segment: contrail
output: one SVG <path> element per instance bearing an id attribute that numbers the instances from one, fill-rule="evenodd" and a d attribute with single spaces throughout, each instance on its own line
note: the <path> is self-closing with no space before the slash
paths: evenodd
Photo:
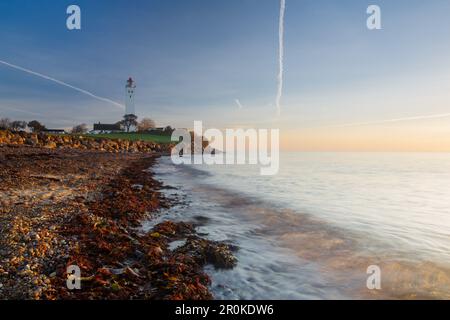
<path id="1" fill-rule="evenodd" d="M 277 79 L 278 81 L 278 88 L 276 100 L 276 106 L 278 115 L 282 114 L 281 113 L 281 101 L 283 89 L 284 64 L 284 20 L 286 4 L 285 5 L 285 0 L 280 0 L 280 5 L 279 28 L 279 71 Z"/>
<path id="2" fill-rule="evenodd" d="M 237 105 L 239 108 L 239 109 L 243 109 L 243 105 L 241 103 L 239 99 L 235 99 L 235 101 Z"/>
<path id="3" fill-rule="evenodd" d="M 389 119 L 383 120 L 366 122 L 354 123 L 345 124 L 328 126 L 329 127 L 347 127 L 358 126 L 373 125 L 387 123 L 397 122 L 410 121 L 427 119 L 440 118 L 450 117 L 450 113 L 442 113 L 444 114 L 423 115 L 415 116 L 400 118 Z"/>
<path id="4" fill-rule="evenodd" d="M 95 99 L 112 104 L 122 109 L 126 108 L 121 104 L 107 98 L 102 97 L 80 88 L 74 86 L 64 82 L 45 75 L 25 68 L 12 64 L 2 60 L 0 60 L 1 65 L 2 64 L 10 67 L 41 78 L 54 82 L 61 85 L 72 89 L 89 96 Z"/>

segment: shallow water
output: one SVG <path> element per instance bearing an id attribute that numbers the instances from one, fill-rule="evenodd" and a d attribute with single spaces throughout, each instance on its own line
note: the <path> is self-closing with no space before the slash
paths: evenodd
<path id="1" fill-rule="evenodd" d="M 212 290 L 217 298 L 244 299 L 424 298 L 450 298 L 450 154 L 340 153 L 283 153 L 281 157 L 280 173 L 275 176 L 259 176 L 259 168 L 251 166 L 174 166 L 168 158 L 162 158 L 154 169 L 158 179 L 178 189 L 166 191 L 168 195 L 186 200 L 161 218 L 197 221 L 200 225 L 198 229 L 212 239 L 228 241 L 238 246 L 238 266 L 232 270 L 218 271 L 208 266 L 208 272 L 213 280 Z M 367 268 L 370 264 L 381 267 L 381 290 L 370 290 L 366 288 Z"/>

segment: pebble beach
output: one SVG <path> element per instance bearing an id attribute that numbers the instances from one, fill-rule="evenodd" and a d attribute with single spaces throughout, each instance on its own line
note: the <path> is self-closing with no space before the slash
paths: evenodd
<path id="1" fill-rule="evenodd" d="M 163 196 L 161 190 L 169 187 L 154 179 L 151 167 L 158 157 L 170 151 L 170 145 L 162 145 L 146 142 L 114 141 L 68 136 L 62 137 L 0 131 L 0 299 L 172 299 L 209 299 L 214 298 L 209 289 L 211 282 L 203 267 L 211 264 L 216 268 L 233 268 L 237 262 L 229 245 L 205 239 L 196 233 L 196 226 L 191 223 L 167 220 L 144 232 L 141 227 L 143 223 L 160 214 L 172 206 L 171 201 Z M 67 266 L 77 266 L 81 271 L 81 289 L 70 290 L 67 286 Z M 174 242 L 182 245 L 173 246 Z"/>

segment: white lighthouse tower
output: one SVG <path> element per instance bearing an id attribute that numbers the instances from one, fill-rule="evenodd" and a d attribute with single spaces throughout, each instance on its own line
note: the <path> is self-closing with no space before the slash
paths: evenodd
<path id="1" fill-rule="evenodd" d="M 126 110 L 125 115 L 131 115 L 129 114 L 135 115 L 135 104 L 134 95 L 136 86 L 134 81 L 131 77 L 127 80 L 126 87 Z"/>

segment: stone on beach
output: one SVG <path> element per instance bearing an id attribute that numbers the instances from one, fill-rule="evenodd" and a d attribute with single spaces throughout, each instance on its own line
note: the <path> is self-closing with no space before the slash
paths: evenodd
<path id="1" fill-rule="evenodd" d="M 34 134 L 0 131 L 0 260 L 0 299 L 208 299 L 213 298 L 208 288 L 210 280 L 202 267 L 209 262 L 218 267 L 232 267 L 236 262 L 227 245 L 203 239 L 196 234 L 194 226 L 188 223 L 167 221 L 154 227 L 148 234 L 142 234 L 136 230 L 145 219 L 151 219 L 153 214 L 172 205 L 160 191 L 162 184 L 154 179 L 150 168 L 155 161 L 154 151 L 167 151 L 169 147 L 145 143 L 118 141 L 113 142 L 70 136 L 49 136 Z M 82 272 L 82 290 L 69 291 L 66 286 L 66 267 L 73 264 L 79 266 Z M 170 251 L 170 243 L 187 238 L 185 243 Z"/>
<path id="2" fill-rule="evenodd" d="M 0 130 L 0 145 L 11 146 L 23 146 L 40 147 L 49 149 L 64 148 L 87 150 L 96 150 L 114 153 L 123 152 L 130 152 L 132 153 L 145 152 L 149 153 L 154 152 L 169 152 L 173 145 L 169 144 L 160 144 L 144 141 L 133 141 L 118 139 L 111 139 L 81 136 L 63 135 L 64 136 L 52 135 L 48 135 L 40 133 L 14 132 Z"/>

